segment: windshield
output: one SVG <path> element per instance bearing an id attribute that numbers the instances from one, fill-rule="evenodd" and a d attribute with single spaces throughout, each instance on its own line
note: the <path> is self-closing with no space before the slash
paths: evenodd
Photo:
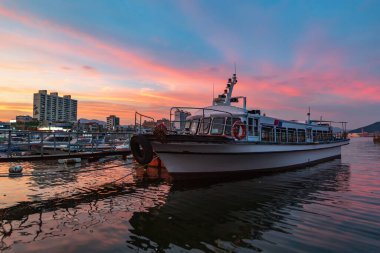
<path id="1" fill-rule="evenodd" d="M 224 126 L 225 122 L 225 118 L 214 118 L 213 120 L 210 134 L 215 135 L 219 135 L 223 134 Z"/>
<path id="2" fill-rule="evenodd" d="M 199 128 L 199 133 L 206 134 L 208 134 L 210 126 L 211 120 L 211 118 L 204 118 L 201 122 Z"/>
<path id="3" fill-rule="evenodd" d="M 192 121 L 190 127 L 190 133 L 192 134 L 196 134 L 197 132 L 198 125 L 199 123 L 199 119 L 196 119 Z"/>

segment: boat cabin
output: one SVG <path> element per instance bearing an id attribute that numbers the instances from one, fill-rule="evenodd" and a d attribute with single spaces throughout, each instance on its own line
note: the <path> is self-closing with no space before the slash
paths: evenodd
<path id="1" fill-rule="evenodd" d="M 236 127 L 235 123 L 240 121 L 238 136 L 242 137 L 239 141 L 260 142 L 285 143 L 300 143 L 327 142 L 336 140 L 337 136 L 333 131 L 333 127 L 329 125 L 323 124 L 317 122 L 303 123 L 281 120 L 274 118 L 260 115 L 259 112 L 254 113 L 241 111 L 241 113 L 228 113 L 226 110 L 226 113 L 216 113 L 218 112 L 209 113 L 205 112 L 199 115 L 188 116 L 183 131 L 184 134 L 197 135 L 226 136 L 234 138 L 233 132 Z M 206 111 L 220 110 L 222 108 L 209 107 L 203 109 Z M 234 110 L 243 109 L 234 107 Z"/>
<path id="2" fill-rule="evenodd" d="M 287 143 L 303 143 L 330 142 L 345 138 L 343 131 L 345 131 L 345 122 L 338 122 L 343 124 L 339 133 L 333 130 L 338 130 L 332 126 L 332 121 L 321 121 L 310 120 L 310 113 L 308 113 L 309 119 L 304 123 L 294 121 L 282 120 L 275 118 L 266 116 L 261 114 L 260 110 L 248 110 L 246 107 L 246 98 L 241 96 L 237 97 L 232 97 L 232 91 L 237 82 L 236 73 L 228 81 L 227 86 L 223 93 L 213 100 L 213 105 L 205 108 L 183 107 L 173 107 L 169 116 L 176 115 L 176 116 L 176 120 L 169 119 L 171 123 L 178 126 L 175 130 L 179 133 L 189 135 L 197 135 L 224 136 L 234 138 L 239 141 L 248 142 Z M 232 106 L 231 103 L 239 102 L 243 98 L 243 107 Z M 188 116 L 184 119 L 177 117 L 181 113 Z M 198 109 L 193 114 L 186 110 L 193 110 Z"/>

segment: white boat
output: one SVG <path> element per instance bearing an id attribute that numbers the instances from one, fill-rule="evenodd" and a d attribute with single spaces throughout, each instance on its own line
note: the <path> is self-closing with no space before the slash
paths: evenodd
<path id="1" fill-rule="evenodd" d="M 115 149 L 119 151 L 124 150 L 130 150 L 130 140 L 129 139 L 125 140 L 122 144 L 116 146 Z"/>
<path id="2" fill-rule="evenodd" d="M 62 148 L 62 150 L 67 151 L 69 150 L 75 152 L 85 151 L 102 150 L 109 150 L 114 149 L 112 145 L 108 144 L 105 139 L 104 136 L 92 136 L 88 135 L 90 136 L 82 136 L 75 138 L 70 141 L 70 145 L 67 145 Z"/>
<path id="3" fill-rule="evenodd" d="M 32 145 L 40 145 L 42 144 L 44 149 L 61 149 L 68 146 L 69 142 L 73 139 L 73 137 L 68 135 L 69 134 L 55 133 L 53 134 L 51 134 L 44 138 L 42 142 L 40 141 L 42 140 L 32 141 L 29 143 Z"/>
<path id="4" fill-rule="evenodd" d="M 341 147 L 350 143 L 345 134 L 346 122 L 334 122 L 342 124 L 342 132 L 336 133 L 332 121 L 318 121 L 310 120 L 310 111 L 308 115 L 308 120 L 304 123 L 279 119 L 262 115 L 260 110 L 247 110 L 246 105 L 246 97 L 232 97 L 233 89 L 237 82 L 236 73 L 228 81 L 226 89 L 223 94 L 213 100 L 213 105 L 205 108 L 173 107 L 170 112 L 170 123 L 169 129 L 162 125 L 158 125 L 153 134 L 141 134 L 133 136 L 130 144 L 133 155 L 140 164 L 147 164 L 152 160 L 154 152 L 161 159 L 171 176 L 188 178 L 192 175 L 201 176 L 209 176 L 221 173 L 238 173 L 267 170 L 277 170 L 308 165 L 341 157 Z M 178 129 L 174 131 L 172 126 L 175 122 L 171 118 L 177 112 L 185 112 L 189 115 L 188 110 L 199 109 L 186 118 L 186 123 L 183 129 Z M 243 107 L 232 106 L 231 103 L 236 103 L 243 99 Z"/>

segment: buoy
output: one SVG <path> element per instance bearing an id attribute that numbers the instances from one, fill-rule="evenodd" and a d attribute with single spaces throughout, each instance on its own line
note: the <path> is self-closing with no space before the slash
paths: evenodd
<path id="1" fill-rule="evenodd" d="M 81 158 L 70 158 L 68 159 L 58 159 L 58 163 L 61 164 L 70 164 L 81 163 Z"/>
<path id="2" fill-rule="evenodd" d="M 17 166 L 13 166 L 9 168 L 9 173 L 12 174 L 20 174 L 22 173 L 23 167 L 20 165 L 15 165 Z"/>

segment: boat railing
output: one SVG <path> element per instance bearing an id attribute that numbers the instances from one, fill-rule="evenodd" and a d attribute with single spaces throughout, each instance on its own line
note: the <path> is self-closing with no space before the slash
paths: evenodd
<path id="1" fill-rule="evenodd" d="M 155 125 L 155 120 L 153 117 L 142 114 L 136 111 L 135 114 L 135 125 L 134 123 L 135 133 L 136 133 L 140 134 L 144 132 L 144 128 L 151 128 L 153 129 Z M 151 126 L 147 126 L 147 124 L 146 123 L 144 127 L 144 121 L 143 123 L 144 118 L 149 120 L 147 121 L 152 123 Z"/>
<path id="2" fill-rule="evenodd" d="M 47 154 L 67 154 L 69 155 L 74 152 L 97 152 L 105 150 L 115 150 L 117 146 L 130 139 L 134 132 L 135 131 L 115 132 L 84 132 L 80 131 L 74 132 L 61 132 L 39 131 L 22 131 L 8 130 L 6 134 L 4 132 L 0 141 L 0 154 L 6 155 L 8 157 L 36 155 L 43 156 Z M 87 141 L 82 141 L 86 139 Z"/>
<path id="3" fill-rule="evenodd" d="M 210 128 L 212 123 L 211 120 L 211 113 L 207 113 L 207 112 L 211 112 L 222 113 L 229 117 L 233 118 L 234 116 L 233 114 L 227 111 L 223 110 L 214 109 L 198 107 L 172 107 L 170 110 L 170 114 L 169 127 L 171 132 L 180 131 L 185 131 L 185 129 L 174 129 L 176 123 L 178 123 L 183 126 L 186 124 L 186 118 L 183 120 L 176 120 L 171 117 L 176 114 L 174 113 L 177 112 L 188 112 L 188 110 L 201 110 L 203 114 L 199 114 L 200 118 L 200 123 L 199 121 L 200 126 L 198 132 L 197 130 L 197 134 L 205 134 L 210 132 Z M 225 123 L 219 123 L 222 125 L 228 128 L 226 121 Z M 206 122 L 206 118 L 209 118 L 210 122 Z M 233 126 L 232 125 L 228 127 L 231 127 Z M 173 114 L 173 110 L 175 110 L 174 112 Z"/>

